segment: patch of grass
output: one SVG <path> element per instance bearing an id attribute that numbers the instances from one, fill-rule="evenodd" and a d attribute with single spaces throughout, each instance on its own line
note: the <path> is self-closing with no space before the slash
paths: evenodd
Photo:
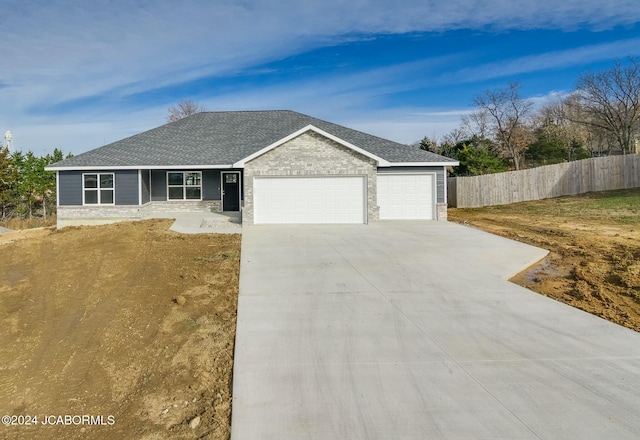
<path id="1" fill-rule="evenodd" d="M 56 215 L 52 215 L 48 216 L 46 220 L 41 217 L 34 217 L 29 219 L 13 218 L 4 221 L 0 221 L 0 226 L 7 228 L 16 230 L 29 229 L 41 227 L 56 226 Z"/>
<path id="2" fill-rule="evenodd" d="M 636 212 L 640 212 L 640 188 L 621 191 L 610 191 L 594 193 L 589 193 L 583 196 L 577 197 L 584 200 L 585 204 L 594 208 L 609 209 L 628 209 Z"/>
<path id="3" fill-rule="evenodd" d="M 636 224 L 640 222 L 640 220 L 639 215 L 634 215 L 632 216 L 618 216 L 616 220 L 618 223 L 625 224 Z"/>
<path id="4" fill-rule="evenodd" d="M 622 224 L 640 223 L 640 188 L 635 189 L 608 191 L 590 193 L 574 196 L 567 196 L 551 199 L 525 202 L 481 208 L 472 208 L 458 209 L 462 212 L 514 214 L 515 215 L 522 214 L 540 216 L 564 217 L 569 219 L 602 220 Z"/>

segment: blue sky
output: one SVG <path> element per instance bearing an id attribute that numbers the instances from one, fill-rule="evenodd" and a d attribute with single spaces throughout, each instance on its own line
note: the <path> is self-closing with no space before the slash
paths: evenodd
<path id="1" fill-rule="evenodd" d="M 12 130 L 15 148 L 40 154 L 59 148 L 76 154 L 165 123 L 168 107 L 183 99 L 192 99 L 212 110 L 292 109 L 407 144 L 426 136 L 438 138 L 459 125 L 460 116 L 470 111 L 470 100 L 485 89 L 505 86 L 511 81 L 521 81 L 523 95 L 541 101 L 572 90 L 580 73 L 609 68 L 616 59 L 640 55 L 640 8 L 636 0 L 491 0 L 397 0 L 391 1 L 345 0 L 189 0 L 185 1 L 147 0 L 138 1 L 2 0 L 0 59 L 0 134 Z"/>

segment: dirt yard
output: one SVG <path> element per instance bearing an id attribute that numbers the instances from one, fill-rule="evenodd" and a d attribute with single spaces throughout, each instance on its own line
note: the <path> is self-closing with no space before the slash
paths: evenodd
<path id="1" fill-rule="evenodd" d="M 624 191 L 593 193 L 582 196 L 568 197 L 477 209 L 449 209 L 449 220 L 474 226 L 489 232 L 551 250 L 549 256 L 540 263 L 515 277 L 511 281 L 545 295 L 640 332 L 640 189 Z"/>
<path id="2" fill-rule="evenodd" d="M 229 439 L 230 424 L 232 367 L 238 287 L 240 244 L 240 235 L 184 235 L 167 230 L 172 220 L 153 220 L 104 226 L 14 232 L 0 235 L 0 416 L 15 416 L 12 421 L 22 425 L 37 415 L 38 424 L 29 426 L 0 426 L 0 438 L 23 439 Z"/>

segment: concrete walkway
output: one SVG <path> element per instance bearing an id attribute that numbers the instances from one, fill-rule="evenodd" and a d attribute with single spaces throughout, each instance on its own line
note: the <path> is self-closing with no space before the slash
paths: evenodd
<path id="1" fill-rule="evenodd" d="M 233 234 L 238 234 L 242 233 L 241 217 L 239 212 L 212 213 L 210 212 L 171 212 L 161 213 L 155 212 L 144 218 L 172 218 L 176 219 L 169 229 L 176 232 L 188 234 L 212 233 Z"/>
<path id="2" fill-rule="evenodd" d="M 256 226 L 244 228 L 233 390 L 232 440 L 279 439 L 595 439 L 637 440 L 640 433 L 640 335 L 507 282 L 505 278 L 544 256 L 545 251 L 455 224 L 430 222 L 382 222 L 366 226 Z"/>

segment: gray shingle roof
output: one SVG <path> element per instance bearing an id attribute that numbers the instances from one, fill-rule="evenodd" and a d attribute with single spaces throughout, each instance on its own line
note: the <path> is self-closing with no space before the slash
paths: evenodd
<path id="1" fill-rule="evenodd" d="M 78 155 L 52 165 L 51 168 L 74 167 L 106 167 L 231 165 L 307 126 L 312 125 L 390 162 L 454 162 L 454 160 L 429 152 L 381 138 L 292 111 L 276 110 L 264 111 L 202 112 Z"/>

